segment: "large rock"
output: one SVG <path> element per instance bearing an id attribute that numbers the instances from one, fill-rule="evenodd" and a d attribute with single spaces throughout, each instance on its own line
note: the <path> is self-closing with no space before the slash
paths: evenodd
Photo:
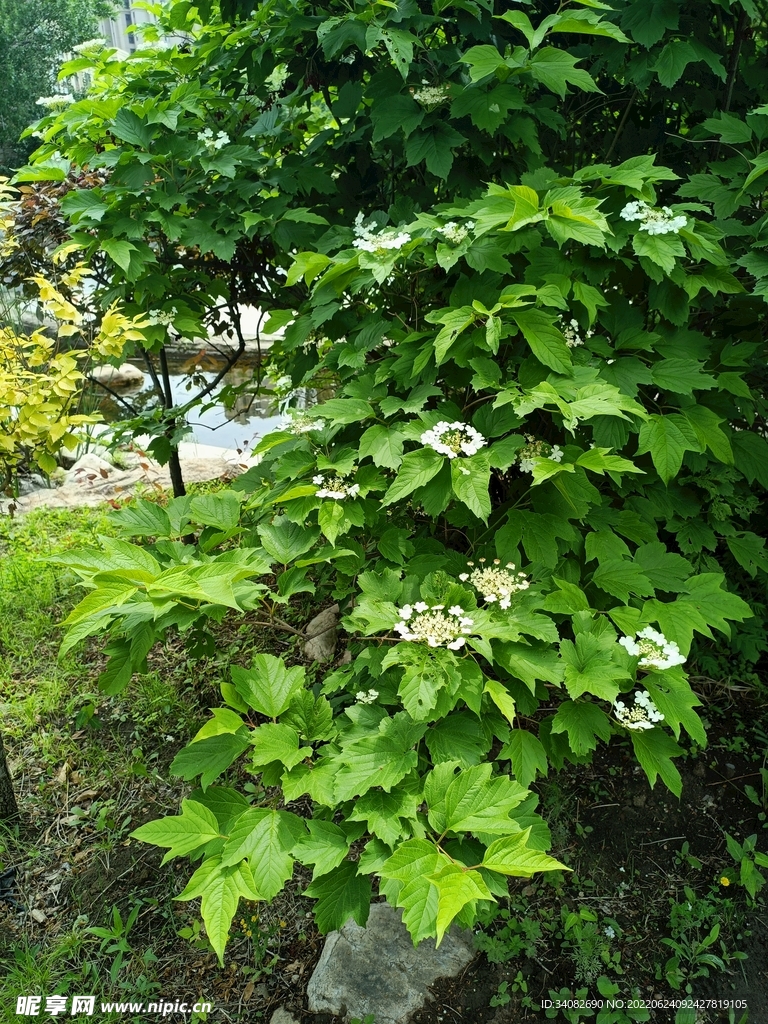
<path id="1" fill-rule="evenodd" d="M 273 1014 L 270 1020 L 270 1024 L 299 1024 L 291 1013 L 290 1013 L 282 1007 L 279 1007 Z"/>
<path id="2" fill-rule="evenodd" d="M 114 471 L 113 465 L 100 455 L 94 452 L 88 452 L 79 457 L 69 471 L 67 480 L 81 483 L 92 482 L 98 479 L 107 479 Z"/>
<path id="3" fill-rule="evenodd" d="M 107 364 L 90 369 L 90 375 L 97 383 L 105 385 L 113 389 L 135 388 L 143 385 L 145 378 L 144 373 L 138 368 L 127 362 L 117 367 Z"/>
<path id="4" fill-rule="evenodd" d="M 401 913 L 385 903 L 372 904 L 366 929 L 349 920 L 341 930 L 328 935 L 321 957 L 309 983 L 307 991 L 308 1007 L 312 1013 L 324 1012 L 361 1018 L 373 1013 L 376 1024 L 404 1024 L 429 998 L 428 987 L 441 977 L 454 977 L 472 960 L 476 952 L 471 933 L 454 927 L 444 937 L 440 947 L 436 948 L 434 940 L 425 940 L 416 949 L 401 919 Z"/>
<path id="5" fill-rule="evenodd" d="M 309 638 L 304 645 L 303 651 L 306 658 L 310 661 L 325 663 L 333 660 L 337 641 L 337 626 L 339 610 L 338 604 L 334 604 L 314 617 L 305 628 L 305 634 Z"/>

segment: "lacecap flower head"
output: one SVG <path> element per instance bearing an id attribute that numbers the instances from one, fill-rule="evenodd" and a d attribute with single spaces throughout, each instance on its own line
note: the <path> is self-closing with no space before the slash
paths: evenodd
<path id="1" fill-rule="evenodd" d="M 618 642 L 624 647 L 631 656 L 640 658 L 638 667 L 662 670 L 682 664 L 686 661 L 686 657 L 681 654 L 677 643 L 668 641 L 663 633 L 657 631 L 650 627 L 646 627 L 638 633 L 636 640 L 630 637 L 621 637 Z"/>
<path id="2" fill-rule="evenodd" d="M 549 459 L 560 464 L 563 457 L 563 452 L 559 445 L 551 445 L 547 442 L 535 439 L 532 435 L 526 435 L 528 443 L 517 452 L 517 458 L 520 471 L 533 473 L 536 458 Z"/>
<path id="3" fill-rule="evenodd" d="M 660 712 L 651 699 L 648 691 L 639 691 L 634 694 L 634 707 L 629 707 L 622 701 L 616 701 L 613 706 L 614 713 L 617 721 L 627 729 L 638 730 L 645 730 L 652 729 L 656 723 L 664 720 L 664 715 Z"/>
<path id="4" fill-rule="evenodd" d="M 341 500 L 354 497 L 359 493 L 360 488 L 358 484 L 354 483 L 352 484 L 346 483 L 344 478 L 336 475 L 325 478 L 321 473 L 312 478 L 312 483 L 318 486 L 315 496 L 321 498 L 328 498 L 334 500 Z"/>
<path id="5" fill-rule="evenodd" d="M 639 229 L 651 235 L 658 235 L 672 233 L 678 233 L 681 228 L 685 227 L 687 220 L 686 216 L 682 215 L 675 216 L 669 207 L 663 207 L 659 209 L 651 207 L 641 200 L 628 203 L 620 212 L 621 218 L 627 221 L 639 221 Z"/>
<path id="6" fill-rule="evenodd" d="M 485 558 L 479 558 L 477 567 L 473 561 L 466 563 L 472 572 L 459 574 L 459 579 L 472 585 L 482 596 L 487 603 L 498 602 L 500 608 L 509 609 L 513 595 L 528 588 L 530 584 L 525 573 L 516 571 L 516 566 L 511 562 L 502 567 L 500 559 L 495 559 L 488 565 Z"/>
<path id="7" fill-rule="evenodd" d="M 451 459 L 461 456 L 472 456 L 487 444 L 487 440 L 473 426 L 457 421 L 450 423 L 446 421 L 440 421 L 432 428 L 425 431 L 420 438 L 422 444 Z"/>
<path id="8" fill-rule="evenodd" d="M 465 614 L 464 609 L 457 605 L 452 606 L 446 610 L 445 605 L 440 604 L 430 605 L 420 600 L 413 605 L 405 605 L 399 611 L 400 620 L 393 627 L 403 640 L 424 643 L 433 648 L 444 647 L 453 650 L 459 650 L 466 642 L 466 636 L 471 634 L 474 620 Z"/>

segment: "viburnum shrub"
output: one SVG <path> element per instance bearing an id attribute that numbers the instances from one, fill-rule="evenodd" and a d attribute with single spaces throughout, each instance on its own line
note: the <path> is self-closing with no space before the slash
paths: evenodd
<path id="1" fill-rule="evenodd" d="M 286 334 L 272 348 L 273 371 L 334 395 L 262 439 L 254 451 L 262 460 L 224 492 L 157 505 L 143 500 L 115 514 L 117 528 L 146 544 L 105 541 L 102 550 L 63 557 L 91 591 L 67 619 L 66 648 L 94 632 L 110 634 L 103 688 L 119 691 L 169 629 L 184 633 L 194 654 L 211 649 L 207 621 L 247 613 L 252 627 L 288 628 L 282 609 L 301 593 L 340 606 L 347 658 L 310 686 L 302 666 L 262 652 L 221 679 L 222 705 L 173 761 L 172 772 L 199 785 L 177 814 L 143 826 L 134 835 L 197 863 L 181 899 L 201 898 L 207 933 L 221 958 L 239 898 L 272 900 L 300 863 L 311 868 L 317 925 L 324 931 L 366 918 L 374 892 L 399 908 L 415 942 L 475 921 L 482 906 L 507 892 L 507 878 L 560 869 L 529 785 L 566 763 L 587 764 L 600 744 L 625 740 L 648 777 L 680 795 L 680 733 L 707 742 L 685 668 L 696 634 L 708 639 L 751 617 L 750 604 L 727 587 L 725 569 L 748 597 L 767 564 L 752 482 L 766 485 L 762 257 L 766 220 L 759 200 L 768 118 L 750 92 L 748 112 L 710 118 L 698 108 L 697 80 L 717 91 L 727 74 L 717 52 L 723 5 L 702 5 L 625 3 L 618 13 L 587 0 L 573 9 L 493 12 L 491 3 L 336 6 L 323 14 L 264 3 L 222 42 L 221 26 L 200 30 L 199 42 L 112 69 L 124 93 L 110 96 L 104 55 L 100 97 L 47 121 L 43 162 L 57 144 L 85 163 L 107 158 L 115 172 L 103 189 L 66 200 L 72 218 L 115 262 L 112 288 L 141 303 L 180 302 L 204 319 L 215 292 L 267 265 L 272 276 L 249 278 Z M 646 113 L 654 90 L 684 80 L 692 105 L 679 113 L 681 129 L 744 142 L 740 158 L 670 144 L 670 168 L 642 150 L 612 159 L 622 128 L 610 113 L 599 144 L 563 116 L 576 91 L 614 93 L 623 75 Z M 259 779 L 264 797 L 249 796 L 221 778 L 231 768 Z M 605 116 L 602 97 L 579 109 L 583 118 Z M 754 55 L 741 38 L 733 68 Z M 287 808 L 309 798 L 311 818 Z"/>

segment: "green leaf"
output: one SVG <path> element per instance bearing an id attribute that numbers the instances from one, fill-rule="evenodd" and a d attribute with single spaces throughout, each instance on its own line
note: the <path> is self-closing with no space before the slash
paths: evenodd
<path id="1" fill-rule="evenodd" d="M 682 780 L 679 772 L 671 759 L 684 753 L 675 741 L 659 726 L 649 730 L 630 730 L 631 738 L 636 756 L 646 774 L 652 789 L 659 775 L 667 787 L 675 796 L 680 797 L 682 789 Z"/>
<path id="2" fill-rule="evenodd" d="M 225 733 L 209 737 L 189 744 L 178 753 L 172 762 L 170 768 L 171 774 L 179 776 L 188 781 L 200 775 L 200 783 L 203 791 L 247 749 L 249 742 L 247 731 L 244 727 L 240 734 Z"/>
<path id="3" fill-rule="evenodd" d="M 131 837 L 153 845 L 169 848 L 161 863 L 161 866 L 173 858 L 193 853 L 220 836 L 219 826 L 215 816 L 208 808 L 192 800 L 182 800 L 182 814 L 177 816 L 168 816 L 148 823 L 131 832 Z"/>
<path id="4" fill-rule="evenodd" d="M 603 591 L 628 604 L 630 594 L 637 596 L 649 596 L 653 594 L 653 585 L 643 573 L 641 566 L 625 559 L 613 558 L 602 561 L 592 575 L 592 582 Z"/>
<path id="5" fill-rule="evenodd" d="M 683 410 L 683 414 L 687 422 L 693 429 L 701 449 L 709 448 L 713 455 L 721 462 L 733 465 L 734 458 L 729 437 L 721 428 L 722 418 L 706 405 L 698 404 Z M 732 435 L 736 445 L 741 434 Z"/>
<path id="6" fill-rule="evenodd" d="M 744 475 L 749 483 L 758 482 L 763 488 L 768 489 L 768 441 L 757 433 L 745 430 L 733 433 L 732 438 L 732 443 L 735 465 Z"/>
<path id="7" fill-rule="evenodd" d="M 496 73 L 500 69 L 506 69 L 507 65 L 496 47 L 488 44 L 472 46 L 460 59 L 462 63 L 468 64 L 470 68 L 470 78 L 472 82 L 476 82 Z"/>
<path id="8" fill-rule="evenodd" d="M 677 29 L 679 18 L 679 7 L 675 0 L 633 0 L 623 13 L 620 26 L 630 34 L 635 41 L 648 48 L 660 40 L 668 29 Z"/>
<path id="9" fill-rule="evenodd" d="M 729 549 L 736 560 L 752 577 L 756 576 L 759 568 L 768 573 L 768 555 L 765 550 L 766 539 L 748 531 L 743 533 L 725 538 Z"/>
<path id="10" fill-rule="evenodd" d="M 475 322 L 477 313 L 472 306 L 462 306 L 454 309 L 436 311 L 428 314 L 425 318 L 429 323 L 440 323 L 444 325 L 442 329 L 437 335 L 434 342 L 436 365 L 440 365 L 444 362 L 448 352 L 458 337 L 464 330 Z"/>
<path id="11" fill-rule="evenodd" d="M 587 71 L 574 67 L 580 60 L 565 51 L 551 47 L 546 47 L 534 53 L 529 62 L 527 68 L 536 80 L 564 99 L 568 90 L 568 85 L 572 85 L 584 92 L 602 92 Z"/>
<path id="12" fill-rule="evenodd" d="M 514 725 L 516 717 L 516 706 L 513 698 L 503 684 L 496 680 L 490 678 L 485 681 L 484 690 L 511 725 Z"/>
<path id="13" fill-rule="evenodd" d="M 312 756 L 312 747 L 299 747 L 299 737 L 297 731 L 288 725 L 281 723 L 269 723 L 261 725 L 252 731 L 250 735 L 250 740 L 254 748 L 251 759 L 251 763 L 254 768 L 263 767 L 277 760 L 289 770 L 306 758 Z"/>
<path id="14" fill-rule="evenodd" d="M 371 790 L 354 802 L 354 809 L 346 815 L 348 821 L 366 822 L 368 831 L 391 846 L 411 834 L 412 827 L 411 823 L 415 823 L 421 798 L 420 786 L 412 786 L 405 790 L 402 785 L 388 794 L 377 789 Z M 401 819 L 405 819 L 409 824 L 404 825 Z"/>
<path id="15" fill-rule="evenodd" d="M 571 750 L 578 756 L 582 756 L 597 748 L 598 738 L 608 743 L 611 733 L 610 722 L 606 714 L 596 705 L 589 702 L 568 700 L 561 704 L 552 722 L 551 731 L 556 734 L 566 733 Z"/>
<path id="16" fill-rule="evenodd" d="M 159 538 L 166 538 L 172 535 L 169 516 L 168 512 L 156 503 L 142 498 L 136 498 L 131 505 L 120 508 L 110 516 L 111 521 L 116 524 L 120 532 L 130 536 L 153 536 Z"/>
<path id="17" fill-rule="evenodd" d="M 227 868 L 222 866 L 220 857 L 214 856 L 205 860 L 193 874 L 183 892 L 174 898 L 181 902 L 201 896 L 201 911 L 208 937 L 222 966 L 224 950 L 228 939 L 231 925 L 241 896 L 249 900 L 258 900 L 262 898 L 256 888 L 248 863 L 243 863 Z"/>
<path id="18" fill-rule="evenodd" d="M 512 310 L 511 314 L 536 358 L 544 365 L 566 376 L 571 374 L 571 354 L 560 331 L 555 328 L 553 318 L 537 310 L 528 309 L 526 310 Z"/>
<path id="19" fill-rule="evenodd" d="M 632 238 L 632 247 L 637 255 L 646 258 L 659 267 L 668 275 L 672 274 L 676 266 L 676 257 L 685 257 L 685 250 L 682 242 L 678 235 L 673 233 L 654 235 L 642 230 L 637 230 Z"/>
<path id="20" fill-rule="evenodd" d="M 285 515 L 278 516 L 270 523 L 263 522 L 258 525 L 257 530 L 263 546 L 269 555 L 278 563 L 286 565 L 294 561 L 315 545 L 320 533 L 319 528 L 306 527 L 290 521 Z"/>
<path id="21" fill-rule="evenodd" d="M 661 359 L 651 367 L 652 378 L 654 383 L 665 390 L 677 394 L 689 395 L 695 390 L 710 390 L 718 385 L 715 378 L 709 374 L 702 372 L 703 363 L 699 363 L 685 357 Z"/>
<path id="22" fill-rule="evenodd" d="M 570 697 L 574 700 L 585 693 L 589 693 L 612 703 L 618 695 L 620 681 L 629 678 L 629 672 L 612 660 L 614 644 L 609 647 L 604 644 L 601 638 L 589 633 L 578 633 L 575 642 L 563 640 L 560 646 L 561 654 L 565 667 L 565 684 Z"/>
<path id="23" fill-rule="evenodd" d="M 351 918 L 361 927 L 365 927 L 369 915 L 372 892 L 370 880 L 364 876 L 357 875 L 357 864 L 346 861 L 332 871 L 313 881 L 302 894 L 311 897 L 318 901 L 314 909 L 316 925 L 322 934 L 339 929 Z"/>
<path id="24" fill-rule="evenodd" d="M 107 254 L 124 272 L 128 272 L 131 264 L 131 253 L 137 251 L 135 246 L 129 242 L 124 240 L 112 238 L 101 239 L 101 247 Z"/>
<path id="25" fill-rule="evenodd" d="M 405 436 L 402 432 L 395 428 L 377 424 L 368 428 L 360 438 L 359 449 L 359 458 L 361 462 L 367 455 L 371 457 L 375 465 L 397 470 L 402 462 Z"/>
<path id="26" fill-rule="evenodd" d="M 473 456 L 466 458 L 457 458 L 451 461 L 451 471 L 452 489 L 457 498 L 461 501 L 481 520 L 486 521 L 491 511 L 491 503 L 489 490 L 490 478 L 490 455 L 486 452 L 480 452 Z"/>
<path id="27" fill-rule="evenodd" d="M 693 709 L 701 705 L 701 701 L 696 697 L 683 673 L 680 669 L 669 669 L 659 672 L 650 672 L 644 678 L 643 682 L 657 708 L 664 716 L 664 724 L 672 729 L 676 739 L 679 738 L 681 725 L 690 735 L 702 747 L 706 746 L 706 734 L 700 718 Z"/>
<path id="28" fill-rule="evenodd" d="M 561 682 L 564 676 L 564 667 L 558 656 L 557 651 L 548 646 L 537 646 L 520 643 L 506 643 L 499 646 L 497 650 L 498 661 L 513 677 L 522 681 L 535 694 L 537 680 L 555 683 Z"/>
<path id="29" fill-rule="evenodd" d="M 298 693 L 304 687 L 305 671 L 302 666 L 286 667 L 282 659 L 269 654 L 256 654 L 249 669 L 236 666 L 231 666 L 231 675 L 237 691 L 251 708 L 271 718 L 276 718 L 287 710 Z"/>
<path id="30" fill-rule="evenodd" d="M 266 900 L 273 899 L 292 875 L 294 862 L 290 852 L 305 832 L 304 823 L 297 815 L 284 811 L 261 808 L 251 808 L 238 818 L 222 851 L 221 862 L 224 867 L 234 865 L 247 858 L 254 882 L 261 897 Z"/>
<path id="31" fill-rule="evenodd" d="M 73 626 L 101 612 L 119 608 L 137 592 L 138 587 L 124 584 L 116 584 L 114 585 L 103 585 L 90 593 L 72 610 L 62 624 L 66 626 Z"/>
<path id="32" fill-rule="evenodd" d="M 529 847 L 530 827 L 518 833 L 495 840 L 487 849 L 483 858 L 483 866 L 488 870 L 515 877 L 530 878 L 535 873 L 541 871 L 572 870 L 539 850 Z"/>
<path id="33" fill-rule="evenodd" d="M 505 833 L 511 830 L 510 812 L 526 797 L 527 791 L 516 781 L 506 776 L 491 777 L 492 765 L 487 763 L 467 768 L 454 775 L 457 762 L 449 762 L 433 770 L 428 779 L 425 796 L 429 806 L 428 815 L 430 825 L 440 835 L 450 831 L 460 834 L 465 832 L 496 833 Z"/>
<path id="34" fill-rule="evenodd" d="M 380 37 L 385 44 L 394 65 L 400 73 L 404 80 L 407 80 L 408 73 L 413 59 L 413 47 L 418 38 L 407 31 L 388 26 L 380 30 Z"/>
<path id="35" fill-rule="evenodd" d="M 120 139 L 146 150 L 151 150 L 154 134 L 151 128 L 142 119 L 129 109 L 123 108 L 118 111 L 111 125 L 112 132 Z"/>
<path id="36" fill-rule="evenodd" d="M 538 738 L 530 732 L 521 728 L 517 728 L 512 731 L 509 739 L 497 756 L 498 760 L 510 759 L 513 773 L 520 785 L 526 788 L 536 779 L 537 775 L 547 776 L 549 765 L 545 750 Z"/>
<path id="37" fill-rule="evenodd" d="M 194 522 L 215 527 L 222 530 L 230 530 L 235 528 L 239 525 L 240 515 L 240 502 L 237 495 L 234 491 L 221 491 L 214 494 L 194 496 L 189 503 L 189 513 Z"/>
<path id="38" fill-rule="evenodd" d="M 373 129 L 372 142 L 376 143 L 391 136 L 402 129 L 406 138 L 421 123 L 425 115 L 424 109 L 417 104 L 410 95 L 401 93 L 389 96 L 385 99 L 377 99 L 371 107 L 370 114 Z"/>
<path id="39" fill-rule="evenodd" d="M 388 792 L 418 763 L 418 756 L 414 747 L 424 734 L 427 725 L 413 722 L 404 711 L 393 718 L 386 717 L 380 722 L 377 732 L 359 738 L 345 745 L 340 753 L 331 759 L 337 767 L 336 784 L 336 796 L 339 801 L 362 795 L 375 785 Z"/>
<path id="40" fill-rule="evenodd" d="M 453 163 L 453 150 L 466 142 L 466 138 L 443 122 L 439 121 L 433 123 L 428 130 L 418 128 L 411 134 L 406 143 L 405 148 L 408 166 L 413 166 L 425 161 L 428 171 L 440 178 L 446 179 Z"/>
<path id="41" fill-rule="evenodd" d="M 335 545 L 338 535 L 344 531 L 344 527 L 349 528 L 350 524 L 345 515 L 345 510 L 338 501 L 324 501 L 318 510 L 318 524 L 323 534 L 328 540 L 330 544 Z"/>
<path id="42" fill-rule="evenodd" d="M 693 568 L 689 562 L 679 554 L 668 552 L 664 544 L 658 541 L 638 546 L 634 558 L 643 574 L 657 590 L 673 592 L 678 592 L 683 589 L 682 584 L 693 574 Z"/>
<path id="43" fill-rule="evenodd" d="M 387 491 L 382 500 L 382 505 L 389 505 L 406 497 L 418 488 L 426 485 L 440 471 L 446 459 L 431 448 L 425 447 L 405 455 L 395 480 Z"/>
<path id="44" fill-rule="evenodd" d="M 436 921 L 436 944 L 438 947 L 446 931 L 464 906 L 479 899 L 488 900 L 493 898 L 480 872 L 463 868 L 459 864 L 448 864 L 443 866 L 436 872 L 428 876 L 428 880 L 438 889 L 438 905 Z"/>
<path id="45" fill-rule="evenodd" d="M 639 435 L 638 454 L 650 452 L 654 465 L 664 483 L 668 484 L 677 474 L 682 464 L 683 456 L 686 450 L 700 451 L 700 444 L 693 430 L 681 416 L 653 414 L 649 420 L 641 426 Z"/>
<path id="46" fill-rule="evenodd" d="M 355 423 L 375 416 L 372 406 L 367 402 L 361 399 L 351 398 L 334 398 L 312 407 L 312 416 L 331 419 L 334 423 L 343 424 Z"/>
<path id="47" fill-rule="evenodd" d="M 309 834 L 305 832 L 294 847 L 293 853 L 302 864 L 313 865 L 313 881 L 336 868 L 344 859 L 348 853 L 351 842 L 362 834 L 362 829 L 356 832 L 325 820 L 308 820 L 306 824 Z"/>

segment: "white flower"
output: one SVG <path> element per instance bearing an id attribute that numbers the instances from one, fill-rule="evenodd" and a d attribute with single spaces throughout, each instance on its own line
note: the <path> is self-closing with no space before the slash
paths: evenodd
<path id="1" fill-rule="evenodd" d="M 458 421 L 451 423 L 444 421 L 439 421 L 435 426 L 422 434 L 420 440 L 423 445 L 431 447 L 440 454 L 446 455 L 449 459 L 453 459 L 460 455 L 471 456 L 477 453 L 479 449 L 487 444 L 486 439 L 473 427 Z"/>
<path id="2" fill-rule="evenodd" d="M 88 50 L 100 50 L 104 48 L 106 44 L 106 40 L 103 38 L 95 38 L 86 40 L 72 47 L 72 51 L 75 53 L 83 53 Z"/>
<path id="3" fill-rule="evenodd" d="M 411 92 L 414 100 L 424 106 L 431 107 L 438 106 L 449 99 L 450 87 L 450 83 L 446 83 L 438 85 L 429 85 L 425 80 L 420 89 L 412 89 Z"/>
<path id="4" fill-rule="evenodd" d="M 45 97 L 41 97 L 36 100 L 36 105 L 38 105 L 50 108 L 67 105 L 74 102 L 74 97 L 72 93 L 63 93 Z"/>
<path id="5" fill-rule="evenodd" d="M 450 242 L 455 245 L 460 244 L 475 227 L 474 221 L 469 220 L 462 226 L 458 225 L 454 220 L 447 223 L 442 227 L 437 229 Z"/>
<path id="6" fill-rule="evenodd" d="M 656 669 L 661 671 L 685 663 L 686 659 L 680 652 L 677 643 L 667 640 L 663 633 L 657 631 L 650 627 L 646 627 L 637 634 L 637 640 L 627 637 L 621 637 L 618 642 L 624 647 L 631 656 L 640 658 L 638 667 Z"/>
<path id="7" fill-rule="evenodd" d="M 230 138 L 226 132 L 219 131 L 214 139 L 213 130 L 208 127 L 197 133 L 197 139 L 203 143 L 211 154 L 230 142 Z"/>
<path id="8" fill-rule="evenodd" d="M 302 413 L 293 414 L 289 427 L 292 432 L 298 434 L 303 434 L 315 430 L 323 429 L 324 421 L 317 419 L 313 419 Z"/>
<path id="9" fill-rule="evenodd" d="M 359 493 L 360 487 L 357 483 L 347 484 L 343 478 L 339 476 L 334 476 L 327 479 L 320 473 L 312 478 L 312 483 L 319 487 L 314 496 L 321 498 L 328 498 L 334 500 L 341 500 L 354 497 Z"/>
<path id="10" fill-rule="evenodd" d="M 640 221 L 639 230 L 643 230 L 652 235 L 658 235 L 672 233 L 676 233 L 687 224 L 687 218 L 684 214 L 675 216 L 668 206 L 657 210 L 641 200 L 628 203 L 620 213 L 621 218 L 628 221 Z"/>
<path id="11" fill-rule="evenodd" d="M 565 338 L 566 344 L 570 349 L 584 345 L 584 341 L 580 334 L 580 325 L 576 319 L 572 318 L 569 322 L 561 327 L 562 332 Z M 587 337 L 591 336 L 593 332 L 587 331 Z M 558 318 L 562 322 L 562 316 Z"/>
<path id="12" fill-rule="evenodd" d="M 624 702 L 617 700 L 612 707 L 617 721 L 627 729 L 636 730 L 645 730 L 652 729 L 656 723 L 664 720 L 664 716 L 657 708 L 651 699 L 648 691 L 639 691 L 634 694 L 634 707 L 628 708 Z"/>
<path id="13" fill-rule="evenodd" d="M 430 606 L 424 602 L 417 602 L 414 606 L 406 605 L 398 611 L 401 621 L 394 624 L 393 629 L 406 641 L 425 643 L 432 648 L 443 647 L 453 650 L 459 650 L 466 642 L 466 636 L 471 634 L 474 620 L 465 614 L 462 608 L 456 605 L 445 611 L 445 605 L 439 604 Z"/>
<path id="14" fill-rule="evenodd" d="M 612 926 L 609 925 L 604 928 L 604 934 L 609 938 L 614 938 L 616 933 Z"/>
<path id="15" fill-rule="evenodd" d="M 359 212 L 355 220 L 353 229 L 356 236 L 352 246 L 362 250 L 373 253 L 385 250 L 400 249 L 411 240 L 410 236 L 407 232 L 392 228 L 376 232 L 369 226 L 365 226 L 363 213 Z"/>
<path id="16" fill-rule="evenodd" d="M 356 694 L 356 702 L 363 704 L 372 704 L 379 697 L 379 692 L 374 689 L 370 689 L 367 691 L 358 691 Z"/>
<path id="17" fill-rule="evenodd" d="M 170 311 L 165 311 L 158 309 L 149 310 L 146 314 L 146 319 L 150 325 L 162 325 L 168 327 L 172 326 L 175 318 L 179 315 L 176 307 L 172 307 Z"/>
<path id="18" fill-rule="evenodd" d="M 463 582 L 469 581 L 482 596 L 487 603 L 493 603 L 498 601 L 500 609 L 508 609 L 511 604 L 512 595 L 528 588 L 531 585 L 524 572 L 516 572 L 516 566 L 511 562 L 502 567 L 499 559 L 494 559 L 492 566 L 485 566 L 486 558 L 480 558 L 478 568 L 473 561 L 467 563 L 472 573 L 464 573 L 459 575 L 459 579 Z"/>
<path id="19" fill-rule="evenodd" d="M 537 440 L 531 435 L 526 435 L 528 444 L 518 450 L 517 457 L 520 471 L 532 473 L 534 469 L 536 459 L 549 459 L 560 464 L 563 457 L 563 452 L 559 445 L 551 445 L 544 441 Z"/>

